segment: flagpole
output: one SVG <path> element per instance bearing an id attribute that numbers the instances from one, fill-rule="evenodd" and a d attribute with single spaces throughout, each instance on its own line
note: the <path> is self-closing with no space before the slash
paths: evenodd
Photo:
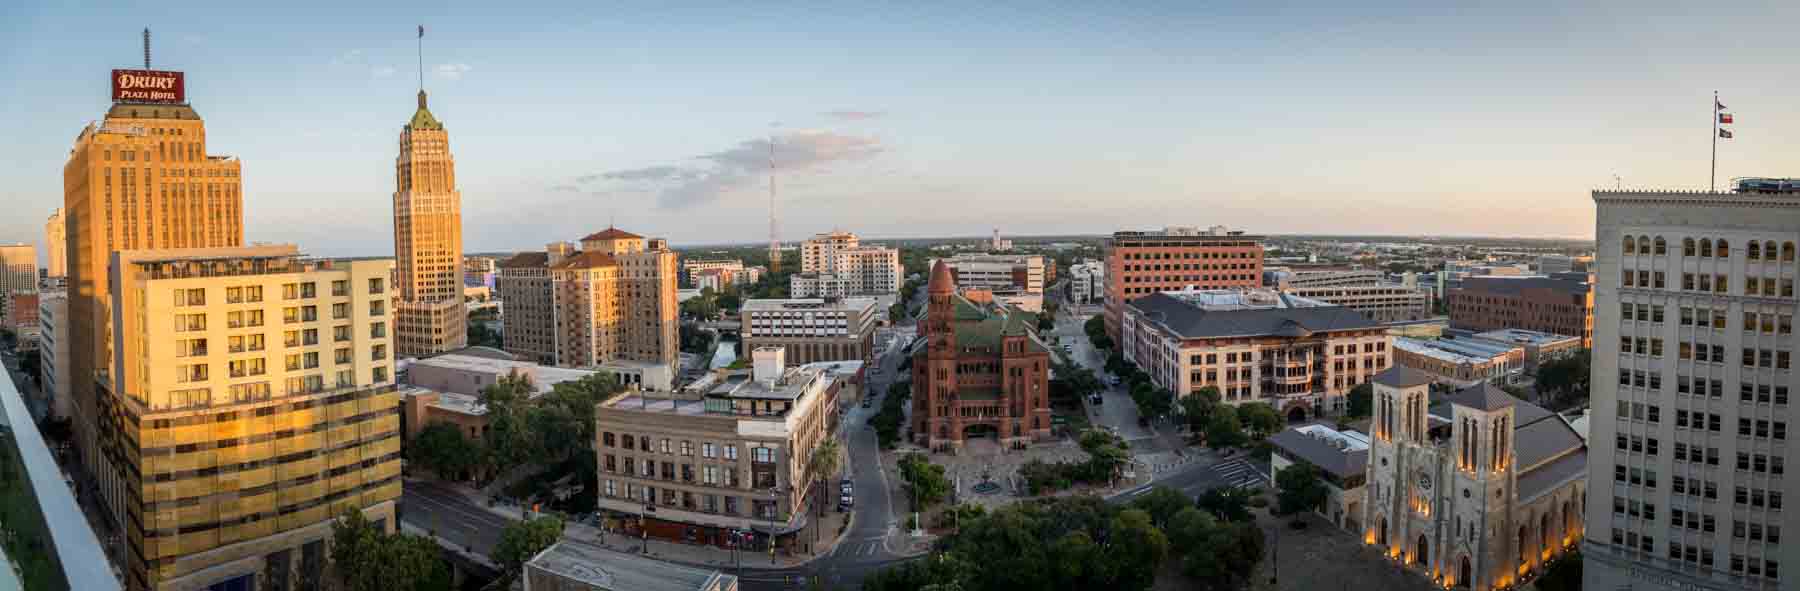
<path id="1" fill-rule="evenodd" d="M 1711 117 L 1713 125 L 1712 130 L 1712 144 L 1711 165 L 1709 173 L 1709 192 L 1716 192 L 1716 186 L 1717 139 L 1719 139 L 1719 121 L 1718 94 L 1715 89 L 1714 98 L 1714 102 L 1711 111 Z"/>

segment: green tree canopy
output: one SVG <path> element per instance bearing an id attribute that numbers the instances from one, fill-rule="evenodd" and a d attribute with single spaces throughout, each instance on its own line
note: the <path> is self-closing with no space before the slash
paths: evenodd
<path id="1" fill-rule="evenodd" d="M 946 475 L 946 470 L 944 466 L 930 463 L 928 458 L 924 453 L 908 453 L 901 459 L 899 465 L 902 479 L 906 484 L 911 497 L 916 498 L 919 510 L 941 501 L 948 496 L 951 485 Z"/>
<path id="2" fill-rule="evenodd" d="M 1371 383 L 1365 382 L 1352 388 L 1347 397 L 1347 414 L 1351 417 L 1356 418 L 1369 417 L 1372 412 L 1372 404 L 1373 388 Z"/>
<path id="3" fill-rule="evenodd" d="M 1252 495 L 1248 490 L 1229 487 L 1215 487 L 1201 494 L 1196 503 L 1197 508 L 1220 520 L 1236 522 L 1249 521 L 1252 516 L 1249 510 L 1249 501 Z"/>
<path id="4" fill-rule="evenodd" d="M 460 480 L 467 472 L 481 465 L 482 448 L 464 436 L 462 429 L 454 424 L 445 422 L 434 422 L 423 428 L 407 445 L 406 454 L 409 460 L 426 468 L 445 480 Z"/>
<path id="5" fill-rule="evenodd" d="M 1211 419 L 1206 426 L 1206 439 L 1209 446 L 1216 449 L 1240 445 L 1247 439 L 1238 418 L 1236 407 L 1228 405 L 1220 405 L 1214 411 Z"/>
<path id="6" fill-rule="evenodd" d="M 1276 484 L 1279 490 L 1278 497 L 1281 513 L 1290 514 L 1319 508 L 1327 499 L 1328 491 L 1316 467 L 1306 462 L 1299 462 L 1280 470 L 1276 475 Z"/>
<path id="7" fill-rule="evenodd" d="M 1238 407 L 1238 416 L 1244 427 L 1251 433 L 1254 438 L 1259 440 L 1272 434 L 1281 429 L 1283 422 L 1280 413 L 1274 408 L 1268 404 L 1260 402 L 1252 402 Z"/>
<path id="8" fill-rule="evenodd" d="M 509 523 L 501 533 L 501 538 L 493 550 L 491 558 L 508 573 L 519 573 L 524 563 L 541 551 L 558 541 L 562 535 L 564 524 L 562 520 L 554 516 L 545 515 L 522 521 Z"/>
<path id="9" fill-rule="evenodd" d="M 440 554 L 441 550 L 435 542 L 425 538 L 403 534 L 388 535 L 378 529 L 359 511 L 351 510 L 332 524 L 333 532 L 332 558 L 335 572 L 347 591 L 428 591 L 451 588 L 451 570 Z"/>
<path id="10" fill-rule="evenodd" d="M 1182 397 L 1180 403 L 1183 410 L 1183 414 L 1188 423 L 1190 431 L 1198 433 L 1203 431 L 1212 418 L 1214 410 L 1219 406 L 1221 398 L 1220 390 L 1213 386 L 1206 386 L 1189 395 Z"/>
<path id="11" fill-rule="evenodd" d="M 1156 486 L 1147 493 L 1141 495 L 1131 501 L 1130 507 L 1144 511 L 1158 527 L 1167 527 L 1171 518 L 1177 513 L 1185 509 L 1192 509 L 1193 501 L 1180 491 L 1166 486 Z"/>

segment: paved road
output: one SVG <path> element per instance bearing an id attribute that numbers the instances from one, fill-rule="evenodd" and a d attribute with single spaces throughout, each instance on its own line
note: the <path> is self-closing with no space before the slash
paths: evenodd
<path id="1" fill-rule="evenodd" d="M 1115 428 L 1122 437 L 1132 441 L 1150 438 L 1154 434 L 1137 423 L 1139 415 L 1135 403 L 1123 386 L 1108 386 L 1102 393 L 1103 404 L 1094 405 L 1089 401 L 1082 401 L 1088 410 L 1090 421 L 1096 425 Z M 1081 316 L 1069 310 L 1059 315 L 1052 333 L 1060 338 L 1061 343 L 1070 345 L 1073 360 L 1082 366 L 1091 370 L 1102 379 L 1106 379 L 1105 359 L 1098 350 L 1094 348 L 1085 335 L 1084 324 L 1090 316 Z"/>
<path id="2" fill-rule="evenodd" d="M 449 485 L 425 481 L 408 480 L 404 483 L 401 508 L 401 521 L 425 529 L 459 546 L 472 549 L 476 554 L 489 555 L 499 540 L 501 532 L 511 520 L 473 503 L 461 492 L 450 489 Z"/>

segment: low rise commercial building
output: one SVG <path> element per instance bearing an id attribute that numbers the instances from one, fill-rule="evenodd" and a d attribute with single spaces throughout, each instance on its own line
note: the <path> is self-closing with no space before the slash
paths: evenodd
<path id="1" fill-rule="evenodd" d="M 1293 420 L 1345 411 L 1348 391 L 1391 366 L 1390 337 L 1382 325 L 1351 309 L 1264 289 L 1161 292 L 1141 297 L 1126 306 L 1122 318 L 1120 347 L 1125 358 L 1150 375 L 1153 383 L 1174 393 L 1177 397 L 1190 395 L 1206 387 L 1216 387 L 1227 404 L 1268 403 Z"/>
<path id="2" fill-rule="evenodd" d="M 1594 294 L 1586 275 L 1575 274 L 1552 277 L 1528 276 L 1473 276 L 1464 278 L 1458 287 L 1450 289 L 1446 297 L 1452 327 L 1480 332 L 1516 328 L 1581 337 L 1584 348 L 1592 345 Z"/>
<path id="3" fill-rule="evenodd" d="M 1432 375 L 1438 383 L 1464 387 L 1490 381 L 1509 385 L 1523 375 L 1525 364 L 1524 348 L 1513 344 L 1482 339 L 1446 339 L 1424 340 L 1398 336 L 1394 342 L 1396 364 Z"/>
<path id="4" fill-rule="evenodd" d="M 1000 291 L 1015 291 L 1041 295 L 1046 285 L 1046 259 L 1040 255 L 1018 255 L 971 253 L 959 253 L 947 259 L 935 259 L 930 264 L 934 266 L 940 260 L 949 265 L 960 289 L 984 289 Z"/>
<path id="5" fill-rule="evenodd" d="M 1577 354 L 1582 350 L 1582 343 L 1579 337 L 1522 329 L 1502 329 L 1493 331 L 1474 333 L 1463 331 L 1453 331 L 1452 336 L 1459 339 L 1480 339 L 1503 344 L 1508 344 L 1522 348 L 1524 353 L 1524 368 L 1527 373 L 1535 372 L 1539 365 L 1552 360 Z"/>
<path id="6" fill-rule="evenodd" d="M 635 556 L 564 538 L 529 559 L 523 567 L 523 591 L 737 591 L 738 577 L 715 570 L 693 567 L 640 556 Z"/>
<path id="7" fill-rule="evenodd" d="M 1091 304 L 1104 300 L 1106 281 L 1105 269 L 1107 265 L 1102 261 L 1085 261 L 1070 266 L 1068 271 L 1069 279 L 1067 296 L 1070 302 L 1078 304 Z"/>
<path id="8" fill-rule="evenodd" d="M 504 352 L 484 347 L 472 347 L 458 351 L 412 361 L 406 368 L 408 384 L 436 391 L 480 397 L 483 390 L 507 377 L 518 376 L 526 378 L 533 385 L 533 392 L 529 396 L 534 398 L 550 392 L 556 384 L 579 380 L 599 372 L 595 369 L 571 368 L 543 365 L 532 361 L 516 359 Z"/>
<path id="9" fill-rule="evenodd" d="M 629 393 L 604 402 L 596 410 L 596 451 L 599 477 L 598 506 L 608 529 L 630 535 L 725 547 L 740 539 L 745 550 L 766 551 L 771 543 L 793 552 L 796 536 L 814 522 L 811 518 L 837 475 L 816 473 L 808 468 L 810 453 L 834 433 L 839 414 L 838 398 L 860 370 L 862 363 L 846 362 L 787 367 L 783 348 L 768 347 L 752 351 L 752 370 L 719 370 L 677 393 Z"/>
<path id="10" fill-rule="evenodd" d="M 1361 531 L 1366 479 L 1365 470 L 1370 443 L 1368 435 L 1354 430 L 1338 430 L 1324 424 L 1309 424 L 1286 429 L 1269 437 L 1268 441 L 1273 447 L 1266 482 L 1273 483 L 1280 472 L 1295 464 L 1304 463 L 1317 467 L 1327 492 L 1327 499 L 1315 511 L 1335 525 L 1349 531 Z"/>
<path id="11" fill-rule="evenodd" d="M 878 307 L 875 298 L 848 298 L 832 300 L 813 298 L 791 299 L 756 299 L 745 301 L 740 311 L 741 333 L 745 349 L 753 351 L 771 347 L 782 348 L 792 363 L 803 364 L 824 361 L 871 360 L 873 355 L 873 337 L 876 326 L 887 310 Z"/>

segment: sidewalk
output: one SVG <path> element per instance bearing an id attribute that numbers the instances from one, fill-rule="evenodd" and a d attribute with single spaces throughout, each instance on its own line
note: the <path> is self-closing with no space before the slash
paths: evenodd
<path id="1" fill-rule="evenodd" d="M 772 557 L 765 551 L 749 551 L 738 553 L 726 548 L 652 538 L 648 540 L 645 556 L 660 560 L 702 567 L 723 569 L 736 567 L 740 558 L 742 567 L 748 569 L 785 569 L 799 567 L 830 554 L 849 529 L 852 513 L 841 513 L 827 508 L 825 517 L 809 516 L 815 522 L 809 528 L 817 528 L 819 540 L 814 546 L 812 553 L 792 555 L 779 551 Z M 564 537 L 624 553 L 639 554 L 646 545 L 644 539 L 615 532 L 609 532 L 585 523 L 565 522 Z M 477 493 L 460 486 L 455 489 L 477 506 L 512 520 L 521 520 L 524 508 L 513 506 L 487 506 Z M 811 542 L 810 534 L 802 534 L 801 547 Z"/>

